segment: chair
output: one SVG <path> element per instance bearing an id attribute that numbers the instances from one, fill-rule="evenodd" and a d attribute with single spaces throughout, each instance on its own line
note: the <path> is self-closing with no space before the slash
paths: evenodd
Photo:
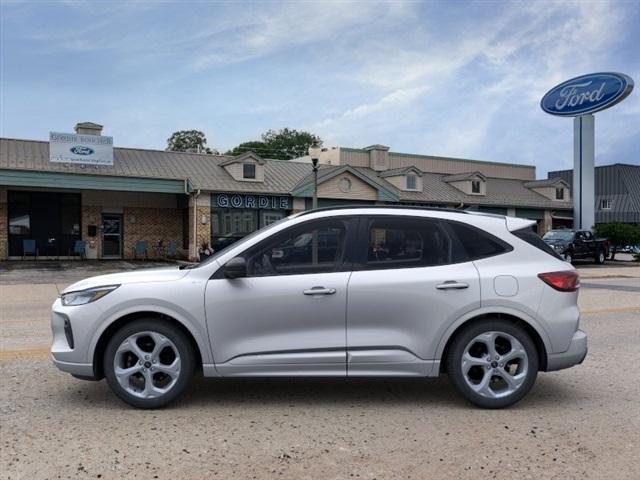
<path id="1" fill-rule="evenodd" d="M 80 259 L 86 259 L 85 249 L 86 243 L 82 240 L 75 240 L 74 246 L 73 249 L 69 249 L 69 256 L 76 255 L 80 255 Z"/>
<path id="2" fill-rule="evenodd" d="M 173 257 L 176 255 L 177 251 L 177 246 L 176 242 L 172 241 L 171 241 L 168 246 L 166 254 L 167 257 Z"/>
<path id="3" fill-rule="evenodd" d="M 36 246 L 36 241 L 32 239 L 27 239 L 23 240 L 23 252 L 22 259 L 24 260 L 25 256 L 30 255 L 31 255 L 35 256 L 35 260 L 37 260 L 38 256 L 38 250 Z"/>
<path id="4" fill-rule="evenodd" d="M 147 241 L 143 240 L 138 240 L 134 248 L 134 259 L 137 259 L 138 254 L 143 255 L 144 253 L 144 258 L 148 260 L 148 246 Z"/>

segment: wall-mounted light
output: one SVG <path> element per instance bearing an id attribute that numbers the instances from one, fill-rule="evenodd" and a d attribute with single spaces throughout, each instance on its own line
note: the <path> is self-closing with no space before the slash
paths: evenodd
<path id="1" fill-rule="evenodd" d="M 208 220 L 207 215 L 204 215 L 204 213 L 201 217 L 201 223 L 202 225 L 206 225 Z"/>
<path id="2" fill-rule="evenodd" d="M 135 215 L 130 215 L 129 218 L 129 222 L 130 224 L 134 224 L 136 223 L 136 219 Z"/>

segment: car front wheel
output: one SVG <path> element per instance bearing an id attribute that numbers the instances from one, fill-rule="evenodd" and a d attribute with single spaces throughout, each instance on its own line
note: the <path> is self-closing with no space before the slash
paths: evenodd
<path id="1" fill-rule="evenodd" d="M 606 255 L 604 251 L 599 251 L 596 255 L 595 263 L 598 264 L 604 264 L 606 259 Z"/>
<path id="2" fill-rule="evenodd" d="M 126 325 L 116 332 L 109 341 L 104 354 L 104 366 L 105 376 L 110 387 L 118 397 L 130 405 L 140 408 L 158 408 L 166 405 L 177 398 L 187 387 L 192 379 L 195 367 L 195 359 L 194 350 L 189 340 L 182 330 L 169 322 L 156 319 L 141 319 Z"/>
<path id="3" fill-rule="evenodd" d="M 526 395 L 536 380 L 539 360 L 535 345 L 527 333 L 520 327 L 510 322 L 495 319 L 478 322 L 464 329 L 454 339 L 447 358 L 447 372 L 454 386 L 462 396 L 475 405 L 485 408 L 503 408 L 516 403 Z"/>

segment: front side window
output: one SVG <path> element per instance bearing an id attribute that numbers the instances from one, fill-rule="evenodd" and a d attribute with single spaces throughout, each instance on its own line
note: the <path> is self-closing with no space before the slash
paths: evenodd
<path id="1" fill-rule="evenodd" d="M 256 177 L 256 165 L 252 163 L 244 163 L 243 166 L 243 178 L 246 179 L 255 179 Z"/>
<path id="2" fill-rule="evenodd" d="M 335 271 L 341 264 L 345 246 L 346 224 L 340 220 L 313 222 L 306 226 L 296 227 L 265 241 L 245 254 L 247 265 L 248 277 L 263 276 L 322 273 Z"/>
<path id="3" fill-rule="evenodd" d="M 417 187 L 417 182 L 416 175 L 410 174 L 406 176 L 406 188 L 409 190 L 415 190 Z"/>
<path id="4" fill-rule="evenodd" d="M 463 261 L 460 250 L 452 241 L 445 228 L 439 222 L 422 219 L 400 218 L 369 219 L 367 255 L 364 267 L 368 269 L 408 268 L 442 265 Z"/>
<path id="5" fill-rule="evenodd" d="M 480 194 L 481 192 L 481 185 L 479 180 L 476 180 L 472 181 L 472 193 L 476 194 Z"/>
<path id="6" fill-rule="evenodd" d="M 564 188 L 556 188 L 556 200 L 563 200 L 564 198 Z"/>

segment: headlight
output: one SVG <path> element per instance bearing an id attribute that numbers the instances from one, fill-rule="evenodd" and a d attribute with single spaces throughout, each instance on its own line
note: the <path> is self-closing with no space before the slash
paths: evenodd
<path id="1" fill-rule="evenodd" d="M 62 294 L 61 299 L 63 306 L 75 306 L 87 304 L 103 297 L 112 291 L 119 287 L 119 285 L 113 285 L 109 286 L 99 287 Z"/>

